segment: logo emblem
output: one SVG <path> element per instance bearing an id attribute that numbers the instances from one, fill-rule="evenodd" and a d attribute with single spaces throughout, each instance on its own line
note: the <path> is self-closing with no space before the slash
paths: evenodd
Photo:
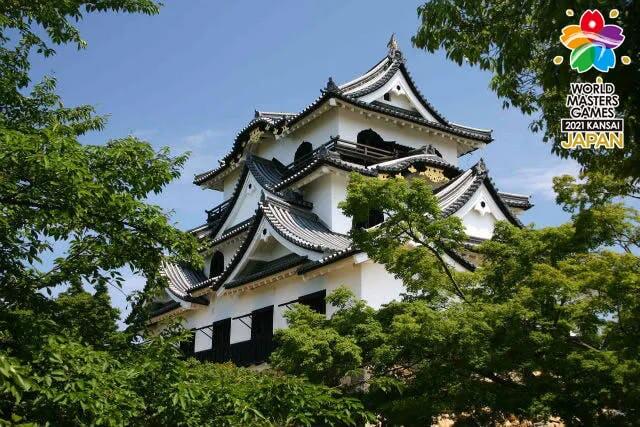
<path id="1" fill-rule="evenodd" d="M 580 19 L 579 25 L 570 25 L 563 27 L 560 39 L 563 45 L 571 50 L 570 63 L 571 68 L 582 74 L 593 67 L 600 72 L 607 72 L 616 65 L 616 55 L 614 50 L 622 44 L 625 38 L 622 27 L 612 24 L 606 25 L 602 13 L 597 10 L 588 10 L 583 13 Z"/>

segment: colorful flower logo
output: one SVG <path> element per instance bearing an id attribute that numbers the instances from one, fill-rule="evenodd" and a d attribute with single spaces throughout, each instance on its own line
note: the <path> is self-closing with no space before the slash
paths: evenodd
<path id="1" fill-rule="evenodd" d="M 581 73 L 588 71 L 592 67 L 602 72 L 606 72 L 611 68 L 615 67 L 616 61 L 614 50 L 621 45 L 625 38 L 622 28 L 616 25 L 606 25 L 603 15 L 597 10 L 586 10 L 580 18 L 580 25 L 570 25 L 563 27 L 560 39 L 564 46 L 571 50 L 570 59 L 571 68 Z"/>

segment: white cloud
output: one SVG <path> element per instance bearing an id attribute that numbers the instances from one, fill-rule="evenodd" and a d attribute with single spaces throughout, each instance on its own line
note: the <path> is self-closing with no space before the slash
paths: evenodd
<path id="1" fill-rule="evenodd" d="M 222 136 L 226 133 L 218 130 L 206 129 L 205 130 L 186 136 L 182 139 L 182 143 L 189 149 L 194 146 L 198 146 L 204 142 L 208 141 L 213 138 Z"/>
<path id="2" fill-rule="evenodd" d="M 531 195 L 535 198 L 550 200 L 555 200 L 555 195 L 553 188 L 553 178 L 565 174 L 577 176 L 579 170 L 579 166 L 574 160 L 558 160 L 544 167 L 538 167 L 524 168 L 516 170 L 508 177 L 501 177 L 498 182 L 502 183 L 500 190 L 511 191 Z"/>

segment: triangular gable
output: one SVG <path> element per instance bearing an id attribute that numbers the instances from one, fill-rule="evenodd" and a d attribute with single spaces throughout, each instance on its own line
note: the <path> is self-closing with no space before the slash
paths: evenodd
<path id="1" fill-rule="evenodd" d="M 435 191 L 444 216 L 455 215 L 461 218 L 470 236 L 484 239 L 491 238 L 496 221 L 508 221 L 517 226 L 523 225 L 503 201 L 488 175 L 488 171 L 482 159 L 475 165 Z"/>
<path id="2" fill-rule="evenodd" d="M 467 235 L 477 238 L 488 239 L 492 237 L 496 222 L 501 221 L 511 221 L 499 206 L 499 203 L 489 191 L 483 182 L 464 205 L 452 215 L 460 217 L 465 228 Z"/>
<path id="3" fill-rule="evenodd" d="M 261 192 L 263 188 L 260 183 L 247 168 L 238 183 L 230 200 L 230 205 L 223 214 L 214 237 L 216 238 L 235 225 L 247 220 L 253 216 L 261 197 Z"/>
<path id="4" fill-rule="evenodd" d="M 420 94 L 414 91 L 415 86 L 409 82 L 408 76 L 404 71 L 404 67 L 400 67 L 395 72 L 382 86 L 370 93 L 357 97 L 361 101 L 368 103 L 378 103 L 393 108 L 397 108 L 405 112 L 416 113 L 425 119 L 434 122 L 445 124 L 448 123 L 437 115 L 435 111 L 426 107 L 428 103 Z"/>
<path id="5" fill-rule="evenodd" d="M 322 254 L 300 247 L 285 239 L 275 230 L 266 217 L 262 216 L 260 223 L 256 228 L 252 236 L 248 237 L 248 241 L 238 260 L 232 262 L 224 279 L 224 283 L 235 281 L 239 277 L 243 275 L 251 274 L 250 268 L 252 263 L 262 262 L 267 263 L 288 255 L 294 254 L 304 258 L 313 260 L 321 258 Z"/>
<path id="6" fill-rule="evenodd" d="M 198 294 L 201 289 L 208 287 L 220 289 L 222 285 L 237 278 L 241 273 L 246 272 L 246 268 L 250 260 L 270 261 L 291 254 L 295 254 L 308 260 L 318 260 L 329 253 L 345 249 L 351 245 L 351 241 L 348 236 L 331 232 L 310 210 L 293 205 L 274 195 L 266 196 L 262 192 L 258 210 L 254 212 L 250 225 L 242 243 L 231 258 L 224 271 L 218 276 L 210 278 L 193 287 L 190 291 Z M 263 247 L 268 240 L 276 246 L 269 248 Z"/>
<path id="7" fill-rule="evenodd" d="M 218 224 L 212 237 L 217 238 L 236 225 L 252 217 L 259 202 L 264 192 L 290 198 L 302 206 L 309 208 L 313 205 L 302 200 L 302 196 L 291 191 L 286 195 L 281 193 L 274 189 L 281 182 L 284 175 L 284 166 L 274 160 L 270 161 L 253 155 L 248 155 L 243 173 L 237 183 L 229 202 L 229 205 L 217 220 Z"/>
<path id="8" fill-rule="evenodd" d="M 366 73 L 349 82 L 344 84 L 339 87 L 343 94 L 367 103 L 379 103 L 391 108 L 397 108 L 402 112 L 416 113 L 426 120 L 446 125 L 450 124 L 448 120 L 434 108 L 420 92 L 406 67 L 404 56 L 397 47 L 397 43 L 392 36 L 387 56 Z"/>

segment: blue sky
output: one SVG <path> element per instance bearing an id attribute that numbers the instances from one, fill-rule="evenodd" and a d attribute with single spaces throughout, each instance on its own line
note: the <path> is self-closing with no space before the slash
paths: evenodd
<path id="1" fill-rule="evenodd" d="M 172 212 L 173 221 L 181 228 L 186 229 L 205 222 L 204 210 L 221 202 L 221 194 L 210 190 L 204 191 L 191 184 L 193 174 L 216 167 L 217 161 L 230 148 L 234 135 L 252 118 L 254 109 L 273 111 L 298 111 L 316 98 L 330 75 L 340 84 L 367 70 L 386 54 L 386 44 L 391 34 L 395 32 L 415 81 L 431 103 L 451 121 L 477 127 L 493 129 L 495 141 L 483 150 L 461 159 L 461 166 L 468 167 L 483 156 L 500 190 L 530 194 L 536 206 L 523 216 L 522 221 L 540 226 L 558 224 L 568 217 L 554 202 L 550 184 L 553 176 L 578 171 L 575 163 L 550 155 L 550 147 L 528 129 L 530 118 L 515 110 L 502 110 L 502 103 L 488 87 L 490 75 L 468 66 L 461 67 L 446 59 L 443 53 L 430 54 L 412 47 L 410 40 L 418 25 L 416 9 L 420 2 L 342 1 L 215 2 L 203 0 L 168 1 L 158 16 L 100 14 L 87 16 L 78 26 L 89 47 L 81 52 L 71 47 L 59 48 L 56 56 L 34 62 L 34 80 L 47 73 L 58 78 L 59 91 L 66 105 L 93 104 L 101 114 L 110 115 L 106 131 L 85 136 L 84 142 L 100 144 L 111 138 L 133 134 L 149 141 L 156 147 L 169 146 L 176 152 L 191 151 L 192 155 L 181 178 L 152 200 Z M 141 286 L 141 279 L 132 277 L 125 290 Z M 114 294 L 114 302 L 123 307 L 122 297 Z"/>

